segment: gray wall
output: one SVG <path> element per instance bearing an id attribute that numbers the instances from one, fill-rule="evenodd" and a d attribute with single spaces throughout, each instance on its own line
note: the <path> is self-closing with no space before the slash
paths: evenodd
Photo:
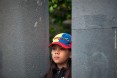
<path id="1" fill-rule="evenodd" d="M 73 43 L 72 56 L 72 78 L 117 78 L 117 0 L 72 0 L 72 39 Z"/>
<path id="2" fill-rule="evenodd" d="M 48 34 L 48 1 L 46 0 L 0 0 L 0 78 L 42 78 L 42 77 L 47 69 L 48 63 L 48 41 L 49 43 Z"/>

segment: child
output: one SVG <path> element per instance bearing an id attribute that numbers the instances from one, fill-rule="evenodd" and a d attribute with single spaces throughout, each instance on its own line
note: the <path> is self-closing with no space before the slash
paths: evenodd
<path id="1" fill-rule="evenodd" d="M 71 78 L 71 35 L 66 33 L 61 33 L 57 35 L 53 38 L 53 42 L 48 46 L 51 48 L 51 54 L 50 67 L 44 78 Z"/>

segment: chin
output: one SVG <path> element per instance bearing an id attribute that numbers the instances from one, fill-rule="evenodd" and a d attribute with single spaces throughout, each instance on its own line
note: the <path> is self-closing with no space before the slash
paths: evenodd
<path id="1" fill-rule="evenodd" d="M 61 63 L 60 61 L 54 61 L 56 64 Z"/>
<path id="2" fill-rule="evenodd" d="M 53 61 L 58 64 L 59 63 L 61 62 L 58 61 Z"/>

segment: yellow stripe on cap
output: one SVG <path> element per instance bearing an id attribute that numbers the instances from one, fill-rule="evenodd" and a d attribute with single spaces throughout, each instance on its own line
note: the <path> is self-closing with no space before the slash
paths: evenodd
<path id="1" fill-rule="evenodd" d="M 59 39 L 62 37 L 63 33 L 57 35 L 53 38 L 53 42 L 59 42 Z"/>

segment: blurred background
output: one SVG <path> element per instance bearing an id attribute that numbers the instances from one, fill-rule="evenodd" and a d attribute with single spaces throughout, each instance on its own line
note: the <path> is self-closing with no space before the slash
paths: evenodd
<path id="1" fill-rule="evenodd" d="M 72 9 L 71 4 L 71 0 L 49 0 L 49 25 L 50 29 L 49 27 L 50 38 L 49 36 L 50 40 L 51 41 L 54 36 L 59 33 L 64 32 L 71 34 L 71 7 Z"/>

